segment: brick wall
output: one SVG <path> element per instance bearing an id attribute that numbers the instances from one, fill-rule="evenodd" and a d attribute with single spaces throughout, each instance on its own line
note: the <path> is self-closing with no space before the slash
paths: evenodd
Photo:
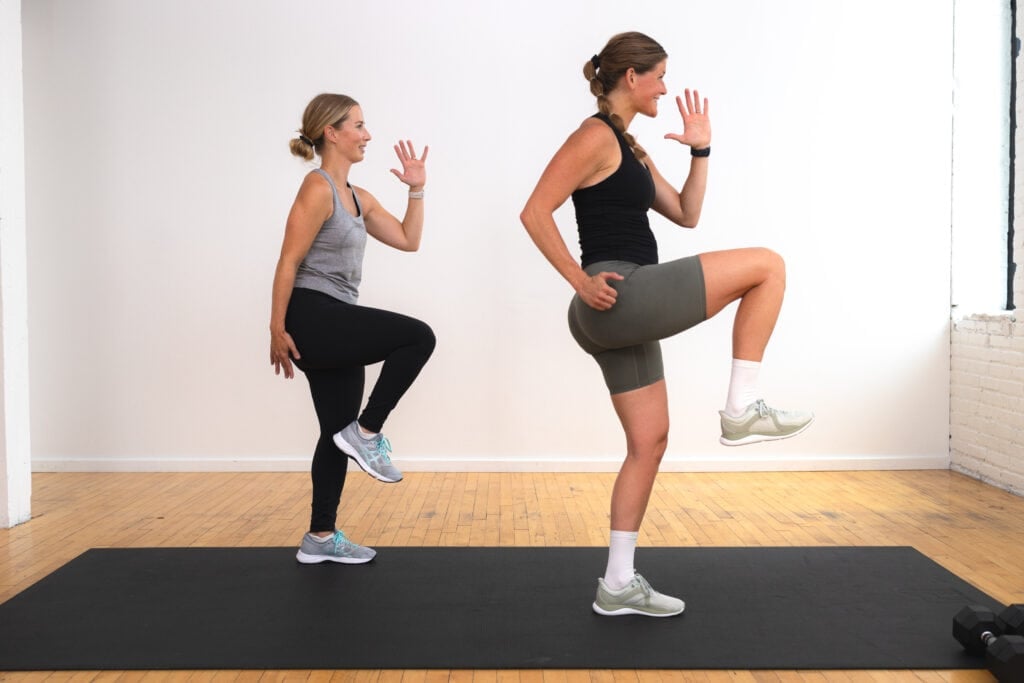
<path id="1" fill-rule="evenodd" d="M 972 315 L 952 320 L 951 350 L 950 456 L 951 468 L 1018 494 L 1024 496 L 1024 181 L 1024 165 L 1020 160 L 1024 152 L 1024 86 L 1019 75 L 1024 71 L 1022 60 L 1017 58 L 1018 86 L 1016 104 L 1018 126 L 1015 137 L 1016 150 L 1014 211 L 1015 219 L 1014 255 L 1017 266 L 1014 282 L 1014 299 L 1017 309 L 1000 315 Z"/>
<path id="2" fill-rule="evenodd" d="M 950 452 L 951 468 L 1024 496 L 1024 322 L 1017 320 L 1015 315 L 977 315 L 953 321 L 951 356 Z M 1016 285 L 1018 301 L 1024 298 L 1019 276 Z"/>

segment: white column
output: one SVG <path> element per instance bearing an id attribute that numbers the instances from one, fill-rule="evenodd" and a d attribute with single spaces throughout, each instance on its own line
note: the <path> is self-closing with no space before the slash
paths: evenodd
<path id="1" fill-rule="evenodd" d="M 0 528 L 8 528 L 30 519 L 31 475 L 28 362 L 27 283 L 24 134 L 22 55 L 21 0 L 0 0 L 0 384 Z"/>

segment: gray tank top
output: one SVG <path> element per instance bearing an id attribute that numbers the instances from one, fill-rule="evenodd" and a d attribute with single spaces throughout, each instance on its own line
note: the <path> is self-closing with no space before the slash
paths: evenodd
<path id="1" fill-rule="evenodd" d="M 297 269 L 294 286 L 318 291 L 345 302 L 355 304 L 358 298 L 358 290 L 361 280 L 361 272 L 367 236 L 362 209 L 355 192 L 352 193 L 356 204 L 358 216 L 351 215 L 340 202 L 337 188 L 330 175 L 321 169 L 314 169 L 330 182 L 333 192 L 333 213 L 323 224 L 304 259 Z"/>

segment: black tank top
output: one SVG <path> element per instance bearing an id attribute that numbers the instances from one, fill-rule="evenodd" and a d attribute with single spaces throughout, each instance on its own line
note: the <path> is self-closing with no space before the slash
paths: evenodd
<path id="1" fill-rule="evenodd" d="M 650 228 L 647 212 L 653 204 L 655 196 L 655 186 L 649 169 L 636 158 L 624 137 L 604 114 L 595 114 L 593 118 L 598 118 L 611 127 L 619 143 L 622 158 L 619 167 L 611 176 L 592 186 L 576 190 L 571 196 L 575 209 L 581 252 L 581 264 L 584 268 L 593 263 L 609 260 L 621 260 L 643 265 L 658 264 L 657 242 Z"/>

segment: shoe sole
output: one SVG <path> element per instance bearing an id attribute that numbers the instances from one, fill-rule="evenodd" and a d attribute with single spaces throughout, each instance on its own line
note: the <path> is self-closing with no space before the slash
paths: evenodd
<path id="1" fill-rule="evenodd" d="M 299 550 L 296 556 L 297 561 L 303 564 L 316 564 L 324 562 L 332 562 L 346 564 L 362 564 L 368 562 L 375 558 L 346 558 L 333 556 L 319 555 L 310 555 Z"/>
<path id="2" fill-rule="evenodd" d="M 814 422 L 813 418 L 796 431 L 783 435 L 768 435 L 754 434 L 738 439 L 730 440 L 723 436 L 719 440 L 722 445 L 729 446 L 738 446 L 761 442 L 780 440 L 791 438 L 800 434 L 808 428 Z"/>
<path id="3" fill-rule="evenodd" d="M 356 463 L 364 472 L 376 479 L 385 483 L 396 483 L 402 480 L 402 478 L 394 479 L 387 478 L 374 470 L 362 459 L 357 450 L 346 441 L 338 435 L 334 435 L 332 439 L 337 447 Z"/>
<path id="4" fill-rule="evenodd" d="M 620 616 L 633 614 L 658 618 L 663 617 L 670 617 L 679 615 L 684 611 L 685 607 L 675 612 L 666 612 L 662 613 L 645 611 L 629 607 L 624 607 L 613 610 L 606 610 L 600 607 L 597 602 L 593 602 L 592 607 L 594 612 L 600 615 L 607 616 Z"/>

